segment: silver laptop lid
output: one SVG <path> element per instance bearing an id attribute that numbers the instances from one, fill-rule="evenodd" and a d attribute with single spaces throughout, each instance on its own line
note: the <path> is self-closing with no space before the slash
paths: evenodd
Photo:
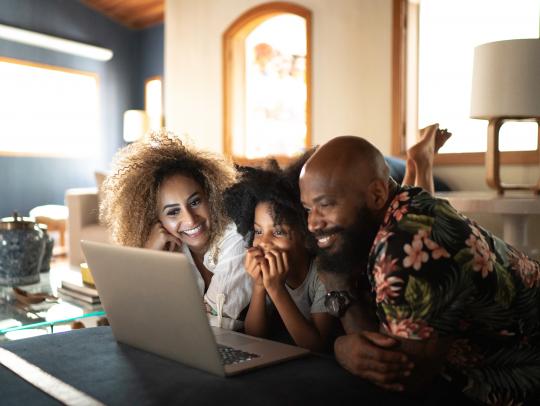
<path id="1" fill-rule="evenodd" d="M 119 341 L 133 346 L 221 376 L 225 375 L 213 334 L 210 327 L 196 281 L 186 257 L 182 254 L 137 248 L 116 246 L 88 241 L 81 241 L 82 247 L 97 287 L 101 300 L 110 322 L 114 336 Z M 194 311 L 193 306 L 199 306 L 201 311 Z"/>

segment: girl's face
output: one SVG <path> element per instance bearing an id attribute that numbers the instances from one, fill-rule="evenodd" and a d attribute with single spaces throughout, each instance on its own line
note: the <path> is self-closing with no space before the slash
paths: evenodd
<path id="1" fill-rule="evenodd" d="M 260 248 L 265 252 L 274 249 L 290 253 L 289 258 L 293 258 L 305 251 L 300 234 L 285 224 L 274 224 L 274 220 L 272 217 L 272 206 L 268 203 L 262 202 L 257 205 L 255 209 L 254 224 L 254 235 L 253 246 Z"/>
<path id="2" fill-rule="evenodd" d="M 169 233 L 178 238 L 189 247 L 192 251 L 200 253 L 206 252 L 208 243 L 210 236 L 210 211 L 207 198 L 202 186 L 191 178 L 177 174 L 167 178 L 161 183 L 158 195 L 158 211 L 159 219 L 163 226 Z"/>

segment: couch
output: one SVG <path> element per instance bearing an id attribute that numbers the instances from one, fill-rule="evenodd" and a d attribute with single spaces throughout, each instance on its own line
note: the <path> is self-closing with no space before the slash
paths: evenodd
<path id="1" fill-rule="evenodd" d="M 98 190 L 96 186 L 92 188 L 78 188 L 68 189 L 65 194 L 65 203 L 68 208 L 68 217 L 67 226 L 68 240 L 67 242 L 69 262 L 71 266 L 79 267 L 80 263 L 85 261 L 80 242 L 82 240 L 87 240 L 101 242 L 110 242 L 109 234 L 105 226 L 99 223 L 98 216 Z"/>

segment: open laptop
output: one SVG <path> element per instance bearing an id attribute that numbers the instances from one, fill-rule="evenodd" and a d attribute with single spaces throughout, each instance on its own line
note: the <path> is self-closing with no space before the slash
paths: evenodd
<path id="1" fill-rule="evenodd" d="M 203 301 L 190 264 L 183 254 L 136 248 L 115 246 L 96 242 L 82 241 L 82 247 L 116 340 L 132 346 L 220 376 L 227 376 L 306 355 L 309 351 L 305 349 L 210 326 Z"/>

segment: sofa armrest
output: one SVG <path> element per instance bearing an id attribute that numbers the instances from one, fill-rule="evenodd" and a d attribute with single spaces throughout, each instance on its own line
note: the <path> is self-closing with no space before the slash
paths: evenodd
<path id="1" fill-rule="evenodd" d="M 70 221 L 73 221 L 73 225 L 77 225 L 81 227 L 87 225 L 99 223 L 98 217 L 99 213 L 97 188 L 74 188 L 72 189 L 68 189 L 65 194 L 65 202 L 69 212 Z"/>
<path id="2" fill-rule="evenodd" d="M 65 195 L 65 203 L 68 208 L 68 219 L 67 223 L 68 241 L 68 253 L 71 265 L 78 265 L 83 257 L 82 251 L 80 247 L 81 233 L 82 229 L 86 226 L 99 223 L 98 217 L 99 213 L 97 188 L 75 188 L 66 190 Z"/>

